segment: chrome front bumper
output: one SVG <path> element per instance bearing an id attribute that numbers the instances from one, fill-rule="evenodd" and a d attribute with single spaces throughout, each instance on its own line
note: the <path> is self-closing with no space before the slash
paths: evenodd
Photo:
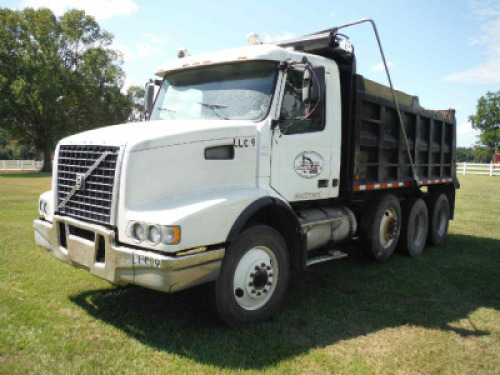
<path id="1" fill-rule="evenodd" d="M 166 292 L 173 292 L 208 282 L 216 280 L 218 276 L 223 256 L 225 252 L 224 248 L 179 257 L 163 255 L 159 253 L 123 246 L 116 243 L 115 232 L 102 226 L 88 223 L 66 217 L 56 215 L 52 223 L 41 219 L 34 220 L 35 239 L 37 244 L 53 252 L 55 257 L 73 266 L 86 269 L 92 274 L 118 285 L 134 284 Z M 85 238 L 80 236 L 81 233 L 86 233 Z M 90 240 L 93 232 L 94 240 Z"/>

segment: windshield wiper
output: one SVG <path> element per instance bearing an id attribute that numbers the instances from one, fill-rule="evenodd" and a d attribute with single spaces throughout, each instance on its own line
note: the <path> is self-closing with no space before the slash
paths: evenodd
<path id="1" fill-rule="evenodd" d="M 225 114 L 220 111 L 220 108 L 227 108 L 227 105 L 213 104 L 209 103 L 199 102 L 198 104 L 208 107 L 213 110 L 213 111 L 218 117 L 223 119 L 225 120 L 229 120 L 229 119 Z"/>
<path id="2" fill-rule="evenodd" d="M 176 119 L 174 113 L 177 111 L 167 108 L 157 108 L 160 110 L 167 111 L 173 119 Z"/>

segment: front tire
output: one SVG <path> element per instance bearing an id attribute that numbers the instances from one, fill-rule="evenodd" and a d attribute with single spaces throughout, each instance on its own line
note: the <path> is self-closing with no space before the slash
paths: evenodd
<path id="1" fill-rule="evenodd" d="M 283 300 L 287 289 L 290 272 L 289 257 L 286 244 L 279 232 L 269 226 L 259 225 L 245 230 L 229 247 L 224 259 L 219 276 L 215 285 L 215 295 L 217 311 L 223 321 L 230 326 L 234 327 L 244 323 L 267 319 L 277 311 Z"/>

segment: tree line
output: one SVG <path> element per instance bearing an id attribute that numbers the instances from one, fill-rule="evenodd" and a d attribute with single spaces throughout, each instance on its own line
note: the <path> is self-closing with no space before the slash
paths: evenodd
<path id="1" fill-rule="evenodd" d="M 50 9 L 33 9 L 13 10 L 0 7 L 0 128 L 8 139 L 14 139 L 21 144 L 34 148 L 37 154 L 43 155 L 44 171 L 51 171 L 51 156 L 58 140 L 65 136 L 89 129 L 141 119 L 143 89 L 131 86 L 126 93 L 122 92 L 125 76 L 121 54 L 112 48 L 113 35 L 101 28 L 94 18 L 79 10 L 72 10 L 57 18 Z"/>
<path id="2" fill-rule="evenodd" d="M 493 159 L 494 155 L 491 150 L 487 147 L 476 146 L 474 147 L 457 147 L 456 154 L 457 162 L 484 163 L 490 163 Z"/>

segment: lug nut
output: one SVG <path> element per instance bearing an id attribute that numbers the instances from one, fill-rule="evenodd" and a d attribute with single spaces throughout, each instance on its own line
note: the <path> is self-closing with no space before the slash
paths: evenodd
<path id="1" fill-rule="evenodd" d="M 263 293 L 267 293 L 269 291 L 267 289 L 263 289 Z"/>
<path id="2" fill-rule="evenodd" d="M 255 289 L 251 290 L 251 294 L 255 294 L 255 290 L 253 290 Z"/>
<path id="3" fill-rule="evenodd" d="M 253 286 L 253 282 L 249 282 L 249 286 Z"/>
<path id="4" fill-rule="evenodd" d="M 271 270 L 271 267 L 269 266 L 266 267 L 267 270 Z"/>
<path id="5" fill-rule="evenodd" d="M 258 291 L 257 296 L 261 296 L 261 292 L 259 292 Z"/>
<path id="6" fill-rule="evenodd" d="M 273 277 L 273 274 L 271 273 L 268 274 L 269 277 Z"/>
<path id="7" fill-rule="evenodd" d="M 256 264 L 255 269 L 257 271 L 260 269 Z"/>
<path id="8" fill-rule="evenodd" d="M 270 282 L 268 282 L 267 285 L 270 286 L 273 284 Z"/>
<path id="9" fill-rule="evenodd" d="M 263 262 L 261 265 L 262 268 L 265 268 L 266 266 L 265 262 L 264 264 Z"/>
<path id="10" fill-rule="evenodd" d="M 253 277 L 256 275 L 254 273 L 250 273 L 250 277 L 254 278 Z"/>

